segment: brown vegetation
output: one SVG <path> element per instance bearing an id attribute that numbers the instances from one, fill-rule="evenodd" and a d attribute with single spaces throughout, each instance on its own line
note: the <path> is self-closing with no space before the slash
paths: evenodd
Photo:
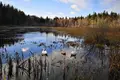
<path id="1" fill-rule="evenodd" d="M 81 36 L 85 37 L 85 42 L 88 43 L 100 43 L 107 44 L 109 41 L 111 44 L 115 44 L 120 42 L 120 30 L 119 32 L 120 28 L 108 28 L 110 27 L 106 28 L 102 27 L 93 28 L 89 27 L 80 28 L 76 28 L 70 27 L 72 28 L 60 27 L 56 27 L 58 28 L 53 28 L 59 31 L 62 31 L 74 36 L 80 37 Z"/>
<path id="2" fill-rule="evenodd" d="M 119 49 L 115 49 L 117 50 L 112 50 L 111 52 L 110 59 L 109 63 L 110 61 L 109 66 L 110 64 L 109 71 L 109 80 L 119 80 L 120 78 L 119 74 L 120 76 L 120 54 Z"/>

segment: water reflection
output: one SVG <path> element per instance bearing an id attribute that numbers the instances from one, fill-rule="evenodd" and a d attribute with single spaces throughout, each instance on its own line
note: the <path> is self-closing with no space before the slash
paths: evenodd
<path id="1" fill-rule="evenodd" d="M 25 29 L 27 28 L 21 30 L 21 28 L 16 28 L 18 29 L 10 29 L 5 32 L 6 31 L 0 33 L 5 35 L 1 36 L 0 40 L 1 42 L 1 46 L 0 50 L 3 50 L 3 52 L 5 48 L 9 54 L 14 55 L 16 51 L 17 52 L 21 54 L 22 50 L 22 49 L 26 48 L 30 49 L 24 52 L 25 56 L 25 58 L 29 57 L 29 52 L 31 51 L 35 53 L 40 53 L 44 47 L 45 49 L 46 47 L 46 51 L 47 50 L 49 54 L 53 52 L 51 51 L 58 49 L 62 49 L 64 47 L 68 48 L 66 47 L 68 46 L 63 45 L 62 42 L 66 41 L 64 40 L 70 41 L 74 41 L 78 39 L 73 37 L 72 37 L 68 35 L 62 34 L 58 34 L 57 32 L 47 29 L 49 30 L 45 30 L 40 28 L 35 29 L 37 28 L 33 29 L 35 28 L 29 28 Z"/>
<path id="2" fill-rule="evenodd" d="M 33 31 L 32 32 L 28 30 L 27 32 L 25 28 L 25 30 L 15 32 L 18 34 L 14 34 L 17 39 L 21 39 L 15 43 L 10 45 L 6 45 L 6 43 L 3 43 L 4 47 L 1 47 L 0 50 L 0 63 L 8 63 L 3 65 L 3 69 L 0 68 L 0 70 L 3 70 L 2 72 L 2 77 L 6 76 L 10 79 L 9 80 L 13 79 L 12 80 L 38 80 L 108 80 L 109 76 L 109 50 L 107 46 L 103 46 L 105 47 L 103 48 L 96 47 L 96 45 L 85 45 L 84 43 L 84 39 L 82 38 L 71 37 L 70 35 L 60 34 L 57 33 L 53 31 L 49 31 L 48 29 L 47 33 L 43 31 L 45 30 L 40 29 L 36 29 L 38 30 L 32 28 Z M 40 54 L 44 51 L 46 55 Z M 11 36 L 12 38 L 14 37 L 12 36 Z"/>

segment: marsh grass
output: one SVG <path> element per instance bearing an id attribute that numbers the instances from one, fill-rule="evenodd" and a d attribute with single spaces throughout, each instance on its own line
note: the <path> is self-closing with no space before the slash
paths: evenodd
<path id="1" fill-rule="evenodd" d="M 109 78 L 111 80 L 119 80 L 120 78 L 120 51 L 119 50 L 117 51 L 113 49 L 111 51 L 110 58 L 110 62 L 109 66 L 110 64 L 109 73 L 110 71 Z"/>
<path id="2" fill-rule="evenodd" d="M 120 43 L 120 28 L 119 27 L 115 28 L 113 28 L 109 27 L 109 24 L 103 23 L 96 25 L 98 27 L 84 27 L 80 28 L 68 27 L 56 27 L 52 28 L 58 31 L 61 31 L 65 33 L 69 34 L 73 36 L 80 37 L 80 36 L 84 36 L 85 42 L 85 43 L 90 44 L 96 43 L 105 44 L 109 44 L 114 45 L 112 44 Z"/>
<path id="3" fill-rule="evenodd" d="M 7 65 L 8 63 L 8 72 L 5 68 L 5 72 L 7 72 L 8 80 L 14 80 L 14 76 L 15 77 L 17 78 L 15 80 L 49 80 L 57 80 L 55 79 L 62 80 L 89 80 L 94 78 L 93 72 L 91 72 L 91 66 L 86 66 L 86 64 L 90 64 L 92 62 L 90 58 L 89 60 L 89 55 L 100 54 L 100 57 L 97 58 L 100 58 L 101 62 L 99 65 L 103 66 L 102 67 L 99 71 L 103 72 L 102 71 L 102 69 L 104 65 L 104 61 L 103 59 L 105 56 L 105 51 L 104 44 L 97 43 L 97 44 L 90 46 L 88 53 L 84 54 L 83 56 L 85 59 L 83 64 L 81 60 L 79 60 L 82 57 L 77 55 L 81 52 L 77 52 L 79 53 L 73 56 L 77 56 L 69 59 L 68 60 L 67 54 L 66 52 L 62 53 L 62 52 L 58 55 L 63 57 L 61 59 L 61 60 L 57 62 L 55 62 L 53 61 L 57 59 L 51 59 L 51 57 L 50 55 L 46 56 L 41 55 L 43 54 L 38 55 L 34 55 L 34 53 L 30 51 L 29 54 L 29 58 L 25 59 L 24 60 L 24 55 L 23 53 L 19 54 L 17 51 L 14 56 L 10 56 L 6 49 L 5 55 L 6 63 Z M 113 54 L 110 57 L 110 65 L 113 66 L 112 69 L 110 66 L 110 75 L 115 74 L 117 74 L 117 76 L 115 75 L 113 80 L 118 77 L 119 67 L 118 69 L 120 63 L 118 62 L 118 66 L 117 63 L 118 60 L 119 62 L 119 56 L 115 55 L 115 58 Z M 115 53 L 119 53 L 119 46 L 114 46 L 109 48 L 113 50 L 111 52 Z M 2 55 L 1 53 L 0 58 L 0 69 L 3 70 L 1 67 L 2 61 L 3 58 L 1 57 Z M 98 51 L 97 53 L 92 52 L 96 47 Z M 81 71 L 82 73 L 82 69 L 79 69 L 82 67 L 85 71 L 87 71 L 80 74 Z M 63 44 L 66 45 L 67 45 L 67 43 L 64 39 Z M 57 71 L 60 71 L 60 74 L 57 73 L 56 69 L 60 69 Z M 50 57 L 51 61 L 47 59 Z M 77 61 L 77 57 L 79 57 L 79 59 Z M 79 47 L 80 47 L 80 45 L 76 46 Z M 14 63 L 15 65 L 15 70 L 14 67 Z M 88 70 L 88 74 L 86 73 Z M 97 71 L 95 72 L 99 74 Z M 88 67 L 85 69 L 83 68 Z M 0 75 L 4 76 L 3 74 Z M 117 66 L 117 67 L 113 67 L 115 66 Z M 117 59 L 117 61 L 115 60 Z M 3 72 L 2 70 L 1 72 Z"/>
<path id="4" fill-rule="evenodd" d="M 55 69 L 54 67 L 58 67 L 54 65 L 57 63 L 54 63 L 53 67 L 50 67 L 53 68 L 54 72 L 50 73 L 49 72 L 49 61 L 46 61 L 46 59 L 44 60 L 41 58 L 44 56 L 40 55 L 42 56 L 39 56 L 39 58 L 35 57 L 36 56 L 26 59 L 28 60 L 22 60 L 22 63 L 20 60 L 18 63 L 18 60 L 21 58 L 18 58 L 19 54 L 18 54 L 14 57 L 17 59 L 15 59 L 16 61 L 15 61 L 17 68 L 16 66 L 16 70 L 15 73 L 13 69 L 14 65 L 13 64 L 14 62 L 12 57 L 7 57 L 9 58 L 8 61 L 8 66 L 9 64 L 8 71 L 9 80 L 13 80 L 13 77 L 16 76 L 17 76 L 16 79 L 18 80 L 19 77 L 19 80 L 23 80 L 21 79 L 28 80 L 47 80 L 49 79 L 51 75 L 55 75 L 54 76 L 56 75 Z M 64 72 L 59 76 L 63 75 L 63 79 L 61 80 L 66 80 L 70 79 L 69 76 L 70 78 L 69 74 L 69 70 L 72 69 L 72 73 L 73 75 L 71 76 L 71 80 L 84 80 L 88 80 L 92 78 L 93 77 L 90 77 L 87 79 L 87 77 L 82 78 L 80 74 L 79 76 L 79 65 L 80 67 L 79 63 L 80 63 L 75 57 L 72 61 L 73 63 L 70 62 L 71 65 L 70 66 L 67 62 L 66 64 L 66 60 L 67 60 L 65 55 L 60 55 L 63 56 L 63 59 L 60 66 L 63 66 L 62 72 Z M 53 78 L 51 78 L 55 80 L 56 78 L 57 77 Z M 22 74 L 20 74 L 21 72 L 22 69 Z M 59 66 L 58 69 L 60 68 Z M 24 78 L 25 77 L 27 78 Z"/>

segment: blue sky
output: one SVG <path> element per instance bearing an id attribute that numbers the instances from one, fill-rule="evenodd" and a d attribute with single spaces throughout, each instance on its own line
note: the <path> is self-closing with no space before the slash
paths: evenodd
<path id="1" fill-rule="evenodd" d="M 39 17 L 41 16 L 45 17 L 47 16 L 52 18 L 56 16 L 61 17 L 66 17 L 66 16 L 68 17 L 81 16 L 81 15 L 84 16 L 88 15 L 89 13 L 98 12 L 96 13 L 101 12 L 103 12 L 105 10 L 109 12 L 113 11 L 119 13 L 120 13 L 120 0 L 0 0 L 1 1 L 6 4 L 8 4 L 12 5 L 17 8 L 23 11 L 27 14 L 39 16 Z"/>

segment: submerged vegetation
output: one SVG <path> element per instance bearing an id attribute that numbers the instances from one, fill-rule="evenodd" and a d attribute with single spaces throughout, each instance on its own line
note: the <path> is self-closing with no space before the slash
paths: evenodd
<path id="1" fill-rule="evenodd" d="M 14 56 L 10 55 L 8 51 L 5 48 L 4 52 L 1 52 L 0 55 L 0 73 L 1 79 L 7 80 L 5 79 L 12 80 L 34 80 L 74 80 L 89 80 L 93 79 L 102 80 L 100 79 L 105 80 L 109 78 L 111 79 L 108 80 L 119 80 L 118 76 L 120 75 L 112 70 L 120 69 L 119 68 L 119 63 L 117 63 L 117 59 L 119 62 L 119 56 L 115 55 L 117 58 L 111 55 L 109 53 L 109 51 L 113 48 L 107 49 L 104 45 L 102 49 L 100 48 L 102 47 L 95 47 L 94 45 L 88 46 L 90 47 L 83 45 L 85 46 L 81 46 L 81 44 L 77 43 L 80 45 L 74 46 L 70 45 L 67 47 L 73 47 L 76 49 L 69 52 L 63 49 L 62 50 L 62 51 L 53 52 L 50 56 L 44 48 L 40 54 L 36 55 L 34 53 L 30 51 L 29 54 L 29 58 L 24 58 L 25 54 L 24 54 L 28 49 L 26 51 L 22 49 L 23 52 L 20 54 L 17 52 L 13 53 L 15 54 Z M 111 52 L 111 53 L 115 51 L 118 55 L 119 53 L 119 49 L 114 50 L 114 48 Z M 63 42 L 64 46 L 68 45 L 68 43 L 67 42 Z M 113 74 L 115 75 L 114 78 L 115 79 L 110 78 Z M 88 50 L 87 52 L 82 51 L 85 49 L 89 49 Z M 89 56 L 94 54 L 94 58 L 93 60 L 93 56 Z M 109 54 L 110 55 L 110 61 L 109 60 Z M 51 45 L 54 46 L 55 44 Z M 52 48 L 54 48 L 53 46 Z M 114 64 L 115 62 L 115 66 Z M 110 64 L 110 68 L 109 66 Z M 3 63 L 4 62 L 6 63 Z M 102 75 L 103 74 L 105 75 Z M 107 76 L 108 75 L 110 76 Z"/>
<path id="2" fill-rule="evenodd" d="M 103 13 L 97 13 L 89 14 L 88 16 L 84 17 L 83 16 L 79 17 L 67 18 L 68 17 L 60 18 L 56 17 L 53 19 L 47 18 L 49 17 L 44 18 L 40 17 L 27 15 L 22 11 L 17 9 L 12 6 L 3 4 L 0 1 L 0 23 L 1 27 L 0 36 L 0 48 L 0 80 L 54 80 L 108 80 L 106 79 L 113 80 L 120 80 L 120 26 L 120 14 L 118 14 L 114 12 L 109 13 L 106 11 L 101 12 Z M 46 37 L 49 32 L 54 32 L 55 38 L 54 42 L 53 39 L 50 44 L 47 44 L 47 37 L 45 42 L 35 42 L 31 41 L 27 46 L 34 44 L 36 48 L 40 47 L 44 48 L 43 51 L 39 52 L 39 54 L 35 54 L 35 52 L 32 52 L 28 47 L 24 48 L 20 51 L 22 53 L 17 53 L 19 52 L 15 51 L 11 54 L 7 50 L 5 44 L 9 45 L 13 44 L 13 45 L 18 42 L 22 45 L 27 43 L 20 41 L 24 40 L 21 36 L 20 34 L 18 38 L 15 37 L 19 34 L 23 33 L 30 32 L 34 32 L 38 31 L 40 33 L 45 32 Z M 56 40 L 56 36 L 59 37 L 59 32 L 62 33 L 66 33 L 79 39 L 82 38 L 81 40 L 71 41 L 67 41 L 69 37 L 66 40 L 65 38 L 58 41 Z M 57 45 L 59 45 L 59 50 L 61 50 L 54 53 L 54 50 L 51 55 L 46 52 L 48 48 L 52 50 L 57 48 Z M 49 26 L 47 27 L 32 27 L 28 28 L 23 26 L 27 26 Z M 25 52 L 28 51 L 29 56 L 26 58 Z M 34 37 L 34 35 L 28 39 L 28 41 Z M 21 27 L 17 28 L 12 26 L 21 26 Z M 10 26 L 12 27 L 4 27 L 6 26 Z M 49 36 L 52 38 L 54 37 Z M 39 38 L 34 38 L 37 39 Z"/>
<path id="3" fill-rule="evenodd" d="M 109 75 L 110 79 L 111 80 L 119 80 L 120 78 L 119 74 L 120 76 L 120 61 L 119 63 L 120 59 L 120 49 L 111 49 L 109 60 L 110 60 L 110 63 L 109 68 L 110 66 L 109 70 L 111 74 Z"/>

